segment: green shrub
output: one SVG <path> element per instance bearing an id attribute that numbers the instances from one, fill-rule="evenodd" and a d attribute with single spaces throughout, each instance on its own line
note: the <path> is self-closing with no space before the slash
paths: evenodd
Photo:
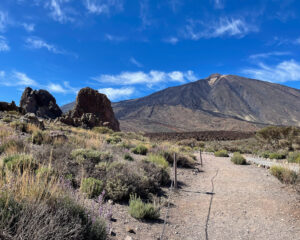
<path id="1" fill-rule="evenodd" d="M 286 155 L 282 153 L 270 153 L 269 158 L 272 159 L 285 159 L 286 157 Z"/>
<path id="2" fill-rule="evenodd" d="M 300 165 L 300 152 L 290 152 L 288 156 L 288 162 L 293 163 L 299 163 Z"/>
<path id="3" fill-rule="evenodd" d="M 130 161 L 134 161 L 134 159 L 129 153 L 125 153 L 124 158 L 125 160 Z"/>
<path id="4" fill-rule="evenodd" d="M 34 131 L 32 134 L 32 135 L 31 139 L 33 144 L 35 144 L 40 145 L 44 143 L 48 143 L 49 142 L 46 134 L 39 130 L 38 131 Z"/>
<path id="5" fill-rule="evenodd" d="M 245 165 L 247 164 L 246 160 L 239 152 L 235 152 L 231 158 L 231 160 L 234 164 L 241 165 Z"/>
<path id="6" fill-rule="evenodd" d="M 96 164 L 100 162 L 101 161 L 108 161 L 112 160 L 112 158 L 111 154 L 94 150 L 90 149 L 76 149 L 71 152 L 71 156 L 74 160 L 75 158 L 78 163 L 83 163 L 88 160 Z"/>
<path id="7" fill-rule="evenodd" d="M 133 153 L 141 155 L 146 155 L 148 151 L 148 148 L 146 146 L 142 145 L 138 145 L 137 147 L 132 150 Z"/>
<path id="8" fill-rule="evenodd" d="M 173 165 L 174 161 L 174 153 L 176 153 L 177 162 L 177 166 L 179 167 L 190 168 L 194 168 L 194 167 L 196 163 L 193 155 L 186 153 L 180 153 L 173 151 L 164 150 L 159 153 L 165 158 L 168 163 Z"/>
<path id="9" fill-rule="evenodd" d="M 107 137 L 106 142 L 109 144 L 116 144 L 122 141 L 122 138 L 119 136 L 112 136 L 108 138 Z"/>
<path id="10" fill-rule="evenodd" d="M 271 157 L 270 156 L 270 152 L 264 152 L 260 154 L 260 157 L 267 158 Z"/>
<path id="11" fill-rule="evenodd" d="M 161 167 L 166 168 L 169 166 L 168 162 L 166 160 L 163 156 L 156 154 L 150 154 L 147 159 L 147 161 L 149 161 Z"/>
<path id="12" fill-rule="evenodd" d="M 43 167 L 38 168 L 36 171 L 37 178 L 38 177 L 50 179 L 54 177 L 57 177 L 58 175 L 57 173 L 53 168 L 49 167 L 41 166 Z"/>
<path id="13" fill-rule="evenodd" d="M 159 218 L 160 216 L 160 210 L 154 205 L 150 203 L 143 203 L 143 201 L 135 195 L 131 195 L 130 197 L 129 210 L 130 215 L 135 218 L 140 220 L 143 219 L 155 220 Z"/>
<path id="14" fill-rule="evenodd" d="M 297 174 L 296 172 L 286 168 L 279 166 L 273 165 L 270 169 L 271 174 L 277 178 L 282 182 L 288 184 L 294 184 L 296 182 L 297 178 Z"/>
<path id="15" fill-rule="evenodd" d="M 112 134 L 113 132 L 113 130 L 107 127 L 94 127 L 92 130 L 95 132 L 102 134 Z"/>
<path id="16" fill-rule="evenodd" d="M 22 172 L 26 169 L 32 170 L 36 170 L 38 167 L 38 165 L 30 155 L 22 154 L 17 154 L 13 155 L 7 156 L 2 159 L 1 160 L 1 165 L 7 169 L 11 171 L 18 171 Z"/>
<path id="17" fill-rule="evenodd" d="M 220 150 L 218 151 L 217 151 L 213 154 L 217 157 L 229 157 L 227 150 Z"/>
<path id="18" fill-rule="evenodd" d="M 80 190 L 84 193 L 86 193 L 87 197 L 91 198 L 96 197 L 97 197 L 102 193 L 103 189 L 103 182 L 100 180 L 90 177 L 91 178 L 86 178 L 82 179 L 81 186 L 80 185 Z"/>

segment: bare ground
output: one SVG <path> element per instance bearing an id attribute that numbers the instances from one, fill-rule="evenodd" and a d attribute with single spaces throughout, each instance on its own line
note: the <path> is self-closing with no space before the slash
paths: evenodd
<path id="1" fill-rule="evenodd" d="M 258 168 L 253 165 L 241 166 L 232 164 L 229 158 L 218 158 L 204 153 L 203 157 L 204 161 L 203 172 L 196 173 L 192 170 L 180 169 L 178 179 L 183 183 L 180 189 L 177 193 L 172 194 L 168 222 L 165 229 L 164 239 L 184 240 L 215 239 L 229 240 L 238 239 L 277 239 L 275 240 L 299 239 L 300 233 L 300 197 L 292 187 L 283 185 L 264 168 Z M 161 222 L 149 223 L 140 223 L 127 215 L 127 206 L 115 205 L 114 216 L 117 220 L 113 225 L 113 230 L 118 234 L 113 239 L 124 239 L 127 234 L 134 239 L 158 239 L 164 226 Z M 128 227 L 133 229 L 137 234 L 130 234 L 125 231 Z M 167 209 L 163 209 L 162 214 L 162 219 L 166 210 Z"/>

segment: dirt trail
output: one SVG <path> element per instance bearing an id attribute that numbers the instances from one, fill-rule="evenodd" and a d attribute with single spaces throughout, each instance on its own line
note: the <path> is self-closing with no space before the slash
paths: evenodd
<path id="1" fill-rule="evenodd" d="M 166 239 L 183 239 L 190 240 L 209 239 L 213 240 L 218 239 L 226 240 L 241 239 L 274 239 L 278 240 L 283 239 L 299 239 L 300 235 L 300 210 L 299 197 L 293 189 L 282 184 L 265 170 L 251 165 L 245 166 L 241 166 L 232 164 L 229 158 L 217 158 L 211 155 L 204 154 L 204 172 L 196 175 L 186 170 L 180 170 L 178 178 L 186 184 L 174 198 L 173 202 L 176 207 L 170 209 L 170 213 L 169 224 L 166 229 Z"/>

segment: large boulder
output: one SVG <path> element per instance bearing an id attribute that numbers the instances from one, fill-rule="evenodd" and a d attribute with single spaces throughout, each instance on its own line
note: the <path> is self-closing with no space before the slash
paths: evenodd
<path id="1" fill-rule="evenodd" d="M 74 108 L 65 115 L 59 119 L 60 121 L 66 124 L 71 125 L 78 127 L 91 128 L 98 126 L 106 126 L 116 131 L 120 130 L 118 121 L 115 117 L 110 101 L 105 94 L 102 94 L 95 90 L 87 87 L 80 90 L 77 96 L 76 101 Z"/>
<path id="2" fill-rule="evenodd" d="M 2 102 L 0 102 L 0 111 L 19 111 L 19 106 L 18 108 L 13 100 L 12 103 Z"/>
<path id="3" fill-rule="evenodd" d="M 55 98 L 47 91 L 45 90 L 32 90 L 31 88 L 27 87 L 24 91 L 21 98 L 20 103 L 20 107 L 22 108 L 24 113 L 33 113 L 37 115 L 38 117 L 54 119 L 61 116 L 62 112 L 58 105 L 57 106 Z"/>

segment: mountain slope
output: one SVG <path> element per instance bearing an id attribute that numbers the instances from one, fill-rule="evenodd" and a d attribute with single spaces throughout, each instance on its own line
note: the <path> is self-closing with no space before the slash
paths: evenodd
<path id="1" fill-rule="evenodd" d="M 264 124 L 287 125 L 293 125 L 300 126 L 300 90 L 295 89 L 272 83 L 231 75 L 226 75 L 214 74 L 205 79 L 175 87 L 168 88 L 145 97 L 112 104 L 116 115 L 120 122 L 122 130 L 164 131 L 186 131 L 209 130 L 252 130 L 256 129 Z"/>

